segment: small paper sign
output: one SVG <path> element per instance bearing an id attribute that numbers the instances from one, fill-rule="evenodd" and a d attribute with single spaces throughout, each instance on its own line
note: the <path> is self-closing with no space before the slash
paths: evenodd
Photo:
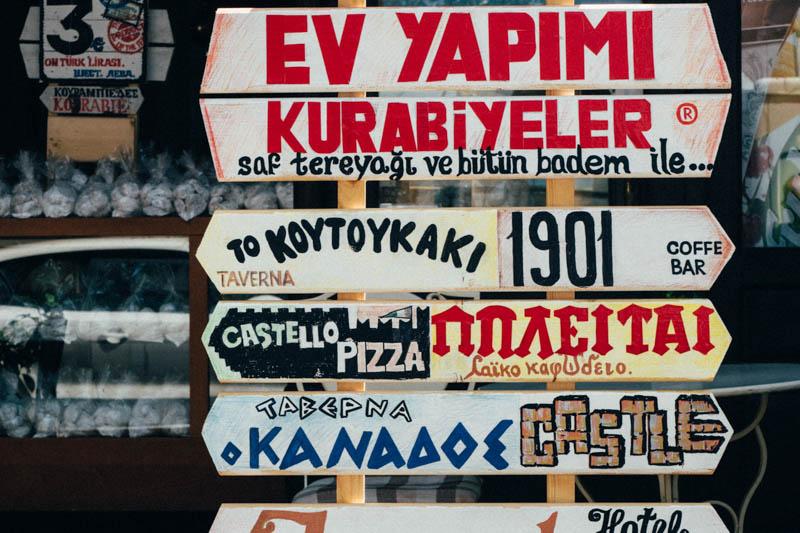
<path id="1" fill-rule="evenodd" d="M 135 115 L 144 100 L 139 86 L 120 87 L 106 86 L 78 86 L 56 85 L 50 84 L 46 88 L 39 98 L 51 113 L 67 115 Z"/>

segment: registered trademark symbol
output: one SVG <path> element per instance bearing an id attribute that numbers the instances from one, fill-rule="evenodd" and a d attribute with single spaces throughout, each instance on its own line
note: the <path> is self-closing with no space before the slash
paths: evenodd
<path id="1" fill-rule="evenodd" d="M 676 112 L 676 116 L 679 122 L 684 125 L 688 125 L 692 124 L 697 120 L 698 116 L 698 111 L 696 106 L 692 103 L 687 102 L 679 105 Z"/>

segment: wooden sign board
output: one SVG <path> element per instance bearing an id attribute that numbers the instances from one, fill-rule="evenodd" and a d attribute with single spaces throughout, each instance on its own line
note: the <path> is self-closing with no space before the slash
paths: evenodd
<path id="1" fill-rule="evenodd" d="M 210 317 L 202 338 L 219 382 L 239 382 L 355 380 L 406 380 L 496 382 L 500 381 L 577 382 L 712 380 L 730 343 L 730 336 L 711 302 L 707 300 L 485 301 L 373 302 L 220 302 Z"/>
<path id="2" fill-rule="evenodd" d="M 731 436 L 730 425 L 711 394 L 667 392 L 544 392 L 342 393 L 223 394 L 217 397 L 201 432 L 217 470 L 224 475 L 302 474 L 312 475 L 347 474 L 472 474 L 708 474 L 714 471 Z"/>
<path id="3" fill-rule="evenodd" d="M 685 207 L 546 209 L 541 208 L 467 209 L 397 209 L 260 211 L 215 211 L 197 252 L 198 259 L 221 294 L 255 294 L 343 292 L 393 292 L 455 290 L 708 290 L 731 255 L 734 246 L 706 207 Z"/>
<path id="4" fill-rule="evenodd" d="M 706 5 L 546 7 L 401 7 L 373 9 L 218 9 L 200 92 L 213 93 L 321 92 L 327 91 L 482 90 L 655 88 L 668 89 L 730 88 L 730 79 L 717 42 L 709 10 Z"/>
<path id="5" fill-rule="evenodd" d="M 677 505 L 655 504 L 588 504 L 566 505 L 542 504 L 481 504 L 459 505 L 426 504 L 294 505 L 273 505 L 222 504 L 209 533 L 248 533 L 263 532 L 286 533 L 375 533 L 375 524 L 379 524 L 382 533 L 501 533 L 514 532 L 537 533 L 612 533 L 629 532 L 652 533 L 727 533 L 727 529 L 714 509 L 708 504 L 685 504 Z"/>
<path id="6" fill-rule="evenodd" d="M 131 115 L 136 114 L 143 101 L 141 91 L 138 86 L 119 87 L 108 86 L 58 85 L 49 84 L 39 98 L 47 108 L 50 113 L 69 115 Z"/>
<path id="7" fill-rule="evenodd" d="M 117 0 L 112 2 L 101 0 L 42 0 L 41 63 L 42 77 L 51 81 L 61 80 L 99 82 L 137 81 L 144 77 L 145 19 L 145 0 Z"/>
<path id="8" fill-rule="evenodd" d="M 205 99 L 200 101 L 217 176 L 223 181 L 312 180 L 396 180 L 575 177 L 597 178 L 616 177 L 710 177 L 729 106 L 730 95 L 699 95 L 623 96 L 453 98 L 293 99 Z"/>

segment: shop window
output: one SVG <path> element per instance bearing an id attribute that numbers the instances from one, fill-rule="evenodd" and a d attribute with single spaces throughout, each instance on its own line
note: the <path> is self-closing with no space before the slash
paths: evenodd
<path id="1" fill-rule="evenodd" d="M 47 240 L 0 240 L 0 436 L 8 438 L 75 437 L 183 437 L 189 434 L 189 388 L 188 239 L 184 237 L 131 238 L 127 237 Z"/>
<path id="2" fill-rule="evenodd" d="M 800 66 L 798 62 L 798 37 L 800 37 L 799 0 L 742 0 L 742 177 L 743 240 L 746 245 L 757 247 L 800 247 Z"/>

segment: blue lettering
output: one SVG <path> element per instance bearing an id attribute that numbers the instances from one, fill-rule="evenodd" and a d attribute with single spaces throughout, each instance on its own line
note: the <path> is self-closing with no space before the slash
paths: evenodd
<path id="1" fill-rule="evenodd" d="M 322 461 L 311 443 L 302 428 L 298 428 L 291 441 L 282 460 L 279 469 L 285 470 L 305 461 L 310 461 L 314 468 L 318 468 L 322 465 Z"/>
<path id="2" fill-rule="evenodd" d="M 498 470 L 505 470 L 510 464 L 501 456 L 507 447 L 499 441 L 514 421 L 510 420 L 503 420 L 498 423 L 486 437 L 483 442 L 487 445 L 487 450 L 483 456 L 487 462 Z"/>
<path id="3" fill-rule="evenodd" d="M 249 431 L 250 443 L 250 468 L 256 469 L 259 468 L 259 456 L 262 452 L 266 455 L 273 465 L 277 463 L 279 459 L 277 455 L 271 447 L 271 442 L 277 434 L 281 431 L 281 427 L 273 427 L 264 438 L 259 440 L 259 430 L 255 427 L 251 427 Z"/>
<path id="4" fill-rule="evenodd" d="M 459 422 L 442 445 L 442 450 L 454 466 L 459 470 L 472 455 L 477 447 L 477 443 L 463 424 Z M 464 448 L 460 453 L 454 450 L 459 443 L 463 444 Z"/>
<path id="5" fill-rule="evenodd" d="M 381 427 L 367 465 L 369 469 L 379 469 L 392 462 L 395 468 L 401 468 L 405 463 L 393 439 L 385 427 Z"/>
<path id="6" fill-rule="evenodd" d="M 363 433 L 357 446 L 355 446 L 344 428 L 341 428 L 334 443 L 325 468 L 330 468 L 336 466 L 339 462 L 344 451 L 346 451 L 356 466 L 360 468 L 362 464 L 371 438 L 372 432 L 368 431 Z"/>
<path id="7" fill-rule="evenodd" d="M 422 466 L 440 461 L 441 458 L 434 444 L 426 427 L 424 425 L 420 430 L 410 453 L 407 465 L 409 469 L 413 469 Z"/>

